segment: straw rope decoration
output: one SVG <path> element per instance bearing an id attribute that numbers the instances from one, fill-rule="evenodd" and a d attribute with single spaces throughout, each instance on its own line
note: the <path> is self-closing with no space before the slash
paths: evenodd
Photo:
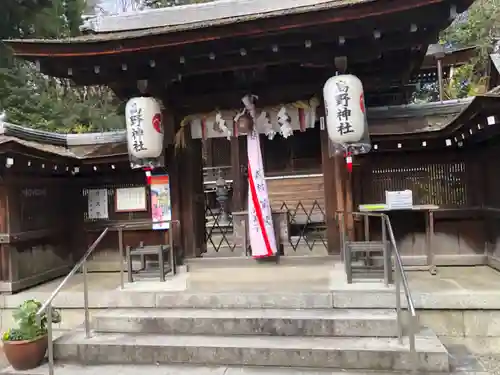
<path id="1" fill-rule="evenodd" d="M 190 115 L 186 116 L 182 119 L 180 123 L 180 127 L 176 133 L 174 139 L 174 144 L 176 149 L 183 149 L 187 147 L 185 131 L 186 126 L 190 125 L 193 120 L 199 117 L 209 118 L 216 115 L 220 110 L 216 110 L 205 114 L 197 115 Z M 292 106 L 298 109 L 308 110 L 311 109 L 315 111 L 319 105 L 319 101 L 316 96 L 315 96 L 308 100 L 297 101 L 293 103 L 292 102 Z M 269 109 L 268 113 L 275 111 L 278 112 L 282 107 L 286 107 L 286 104 L 280 104 L 279 106 L 275 106 Z M 314 114 L 313 117 L 314 119 L 316 114 Z"/>

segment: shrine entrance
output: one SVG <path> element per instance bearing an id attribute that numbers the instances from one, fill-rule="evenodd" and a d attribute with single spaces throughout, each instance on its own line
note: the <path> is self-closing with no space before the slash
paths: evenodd
<path id="1" fill-rule="evenodd" d="M 326 129 L 318 119 L 325 116 L 321 91 L 326 81 L 337 74 L 351 73 L 362 82 L 367 107 L 406 104 L 410 92 L 406 82 L 426 54 L 427 46 L 451 21 L 454 15 L 466 9 L 471 1 L 465 0 L 452 5 L 450 1 L 410 0 L 397 5 L 390 1 L 359 1 L 354 4 L 329 0 L 307 1 L 264 2 L 254 0 L 245 3 L 235 2 L 229 8 L 225 2 L 191 5 L 188 13 L 184 7 L 173 7 L 138 14 L 136 18 L 104 17 L 89 26 L 93 35 L 58 41 L 7 41 L 16 56 L 33 62 L 43 74 L 72 80 L 78 85 L 107 85 L 124 101 L 156 98 L 163 113 L 154 113 L 153 119 L 162 118 L 163 144 L 156 143 L 157 154 L 141 155 L 148 158 L 163 152 L 165 161 L 159 171 L 169 175 L 171 194 L 171 217 L 181 225 L 169 229 L 180 257 L 192 258 L 214 254 L 237 254 L 238 246 L 229 239 L 235 230 L 235 213 L 246 210 L 248 199 L 245 140 L 234 123 L 244 105 L 241 99 L 250 94 L 256 95 L 256 121 L 261 144 L 270 143 L 261 148 L 269 200 L 266 205 L 274 211 L 286 210 L 285 254 L 315 253 L 309 249 L 322 248 L 328 254 L 339 254 L 340 242 L 336 212 L 353 210 L 352 175 L 347 174 L 344 157 L 331 157 L 331 147 Z M 217 172 L 210 188 L 203 180 L 203 142 L 218 138 L 230 149 L 225 165 L 231 172 L 223 181 Z M 302 146 L 293 147 L 288 157 L 293 168 L 292 173 L 287 172 L 288 167 L 274 175 L 269 165 L 294 142 L 295 138 L 304 140 Z M 300 168 L 307 156 L 296 157 L 301 149 L 316 150 L 313 161 L 316 171 Z M 312 145 L 304 141 L 310 134 L 316 143 Z M 348 230 L 354 235 L 354 223 L 349 223 Z M 128 221 L 128 213 L 119 216 Z M 207 167 L 221 167 L 205 163 Z"/>
<path id="2" fill-rule="evenodd" d="M 274 212 L 286 213 L 286 234 L 283 239 L 284 255 L 327 255 L 325 191 L 323 181 L 319 119 L 316 114 L 317 99 L 313 99 L 314 108 L 303 102 L 292 103 L 288 106 L 259 109 L 269 121 L 268 128 L 259 124 L 262 157 L 270 204 Z M 204 165 L 204 176 L 205 214 L 206 222 L 205 235 L 207 250 L 203 257 L 220 257 L 245 256 L 243 244 L 238 242 L 233 215 L 240 216 L 242 212 L 246 212 L 248 196 L 247 175 L 246 135 L 237 136 L 236 129 L 232 129 L 230 140 L 215 120 L 216 112 L 211 117 L 204 114 L 203 121 L 192 116 L 191 135 L 202 137 Z M 283 138 L 279 117 L 280 110 L 290 118 L 288 125 L 292 131 Z M 225 111 L 221 116 L 228 121 L 241 110 L 236 109 L 232 111 Z"/>

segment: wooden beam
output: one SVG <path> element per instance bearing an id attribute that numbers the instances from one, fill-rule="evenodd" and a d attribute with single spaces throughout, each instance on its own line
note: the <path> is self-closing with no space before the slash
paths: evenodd
<path id="1" fill-rule="evenodd" d="M 181 57 L 166 53 L 156 56 L 145 56 L 141 58 L 124 57 L 120 59 L 109 57 L 105 60 L 97 61 L 92 64 L 75 65 L 66 59 L 60 60 L 60 64 L 54 64 L 52 60 L 40 60 L 41 70 L 48 75 L 60 77 L 70 78 L 80 85 L 105 84 L 121 79 L 125 79 L 133 82 L 144 79 L 165 83 L 190 76 L 197 76 L 220 72 L 251 69 L 290 64 L 297 64 L 326 65 L 334 69 L 333 59 L 337 56 L 347 56 L 349 64 L 376 61 L 382 55 L 401 50 L 409 50 L 415 46 L 425 45 L 437 38 L 437 30 L 424 30 L 413 33 L 401 33 L 385 35 L 377 41 L 371 36 L 340 46 L 335 42 L 312 44 L 309 49 L 303 44 L 296 46 L 282 47 L 277 52 L 273 52 L 270 45 L 266 49 L 254 50 L 243 49 L 237 53 L 210 56 L 206 55 L 200 58 L 186 59 L 181 64 Z M 151 66 L 151 61 L 155 61 L 154 67 Z M 97 74 L 96 67 L 100 67 Z"/>
<path id="2" fill-rule="evenodd" d="M 211 111 L 216 107 L 223 109 L 237 108 L 241 107 L 241 98 L 245 95 L 251 92 L 259 96 L 258 105 L 260 106 L 277 105 L 281 103 L 293 102 L 299 100 L 309 99 L 316 94 L 320 94 L 324 83 L 331 74 L 320 74 L 315 81 L 307 83 L 291 83 L 288 85 L 281 85 L 275 86 L 270 84 L 267 86 L 255 86 L 251 89 L 240 89 L 228 87 L 227 91 L 213 91 L 212 93 L 196 95 L 194 94 L 180 94 L 171 98 L 171 103 L 177 107 L 184 114 L 188 114 Z M 380 72 L 377 81 L 367 82 L 365 92 L 367 92 L 378 84 L 382 83 L 387 77 Z M 366 83 L 367 76 L 360 76 L 361 80 Z"/>

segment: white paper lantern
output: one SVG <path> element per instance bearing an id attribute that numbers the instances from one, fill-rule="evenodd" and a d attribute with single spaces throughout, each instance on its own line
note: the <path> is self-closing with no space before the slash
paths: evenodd
<path id="1" fill-rule="evenodd" d="M 345 145 L 358 143 L 364 138 L 366 118 L 364 100 L 364 95 L 362 83 L 356 76 L 350 75 L 339 75 L 329 78 L 324 86 L 323 91 L 328 135 L 333 143 Z"/>
<path id="2" fill-rule="evenodd" d="M 129 100 L 126 105 L 125 109 L 128 147 L 130 155 L 140 159 L 153 158 L 157 158 L 162 154 L 163 148 L 163 129 L 160 103 L 156 99 L 148 97 L 137 97 Z"/>

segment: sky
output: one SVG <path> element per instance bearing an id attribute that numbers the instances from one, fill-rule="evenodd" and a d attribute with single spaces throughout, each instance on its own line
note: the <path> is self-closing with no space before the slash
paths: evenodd
<path id="1" fill-rule="evenodd" d="M 96 4 L 101 7 L 101 8 L 107 12 L 112 13 L 118 13 L 119 9 L 123 8 L 120 6 L 124 3 L 126 4 L 131 2 L 131 0 L 87 0 L 87 3 L 91 6 L 93 5 L 91 4 Z"/>

